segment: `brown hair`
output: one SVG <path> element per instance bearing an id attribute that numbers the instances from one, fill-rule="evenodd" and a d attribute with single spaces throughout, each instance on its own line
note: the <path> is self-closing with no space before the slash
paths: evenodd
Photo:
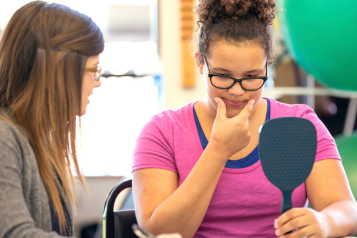
<path id="1" fill-rule="evenodd" d="M 265 51 L 269 61 L 270 62 L 272 58 L 272 34 L 271 25 L 275 16 L 274 12 L 275 4 L 275 0 L 199 0 L 199 4 L 195 8 L 195 12 L 198 16 L 196 31 L 198 32 L 195 41 L 200 54 L 199 61 L 203 62 L 202 54 L 203 55 L 209 56 L 209 45 L 215 42 L 223 40 L 228 42 L 239 43 L 254 42 L 260 44 Z"/>
<path id="2" fill-rule="evenodd" d="M 16 11 L 2 33 L 0 44 L 0 107 L 7 107 L 9 115 L 25 130 L 35 154 L 40 174 L 44 183 L 58 218 L 61 232 L 66 229 L 66 220 L 56 183 L 57 177 L 70 201 L 71 205 L 75 208 L 74 193 L 76 182 L 71 170 L 73 167 L 79 180 L 85 188 L 85 182 L 79 168 L 75 144 L 76 136 L 76 117 L 81 115 L 81 102 L 82 78 L 88 57 L 100 54 L 104 48 L 104 42 L 102 34 L 98 26 L 88 17 L 63 5 L 46 3 L 41 1 L 37 1 L 26 4 Z"/>

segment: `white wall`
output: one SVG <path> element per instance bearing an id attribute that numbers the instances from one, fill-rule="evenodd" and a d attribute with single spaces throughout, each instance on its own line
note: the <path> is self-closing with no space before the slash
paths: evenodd
<path id="1" fill-rule="evenodd" d="M 186 89 L 181 86 L 182 71 L 181 58 L 180 29 L 181 25 L 180 20 L 180 0 L 159 0 L 160 6 L 159 19 L 160 39 L 160 52 L 162 57 L 163 67 L 164 90 L 165 96 L 165 109 L 173 109 L 181 107 L 191 102 L 203 99 L 206 96 L 201 76 L 197 69 L 196 76 L 196 87 L 191 89 Z"/>

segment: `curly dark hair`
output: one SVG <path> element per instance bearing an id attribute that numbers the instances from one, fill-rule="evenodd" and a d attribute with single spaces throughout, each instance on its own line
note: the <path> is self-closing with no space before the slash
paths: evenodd
<path id="1" fill-rule="evenodd" d="M 209 56 L 209 47 L 213 42 L 223 40 L 236 43 L 255 42 L 261 45 L 265 51 L 270 64 L 273 58 L 272 53 L 272 32 L 271 25 L 275 16 L 275 0 L 199 0 L 199 4 L 195 8 L 195 14 L 198 15 L 197 27 L 195 29 L 198 33 L 195 40 L 196 45 L 200 53 L 199 61 L 203 62 L 202 55 Z"/>

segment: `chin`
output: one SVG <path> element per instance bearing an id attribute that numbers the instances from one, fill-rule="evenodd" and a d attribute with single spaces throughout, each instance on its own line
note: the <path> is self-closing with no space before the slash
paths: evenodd
<path id="1" fill-rule="evenodd" d="M 86 112 L 87 107 L 89 103 L 88 104 L 89 100 L 84 107 L 83 103 L 82 105 L 81 112 L 80 116 L 83 116 Z"/>
<path id="2" fill-rule="evenodd" d="M 240 113 L 240 111 L 237 111 L 233 112 L 227 112 L 226 115 L 227 118 L 232 118 L 236 116 Z"/>
<path id="3" fill-rule="evenodd" d="M 86 113 L 86 109 L 87 108 L 83 109 L 82 108 L 80 116 L 82 116 Z"/>
<path id="4" fill-rule="evenodd" d="M 231 118 L 236 116 L 240 113 L 238 112 L 236 113 L 226 113 L 226 116 L 227 118 Z"/>

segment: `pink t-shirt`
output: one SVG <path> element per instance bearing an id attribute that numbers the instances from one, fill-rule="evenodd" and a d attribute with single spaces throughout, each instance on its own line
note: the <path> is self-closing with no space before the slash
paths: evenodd
<path id="1" fill-rule="evenodd" d="M 194 237 L 221 237 L 275 237 L 274 220 L 280 216 L 282 197 L 281 191 L 268 181 L 263 172 L 260 161 L 248 167 L 239 169 L 224 168 L 205 216 L 197 232 Z M 195 103 L 191 103 L 177 110 L 167 110 L 155 116 L 143 129 L 137 140 L 136 147 L 134 152 L 133 171 L 146 168 L 158 168 L 173 171 L 179 175 L 179 185 L 181 185 L 200 157 L 203 151 L 194 118 L 193 109 Z M 341 159 L 334 140 L 327 129 L 318 118 L 311 108 L 305 105 L 290 105 L 281 103 L 269 98 L 270 104 L 270 118 L 287 117 L 301 117 L 309 120 L 316 126 L 318 146 L 315 161 L 326 159 Z M 304 183 L 294 190 L 292 197 L 293 207 L 306 207 L 308 202 Z"/>

